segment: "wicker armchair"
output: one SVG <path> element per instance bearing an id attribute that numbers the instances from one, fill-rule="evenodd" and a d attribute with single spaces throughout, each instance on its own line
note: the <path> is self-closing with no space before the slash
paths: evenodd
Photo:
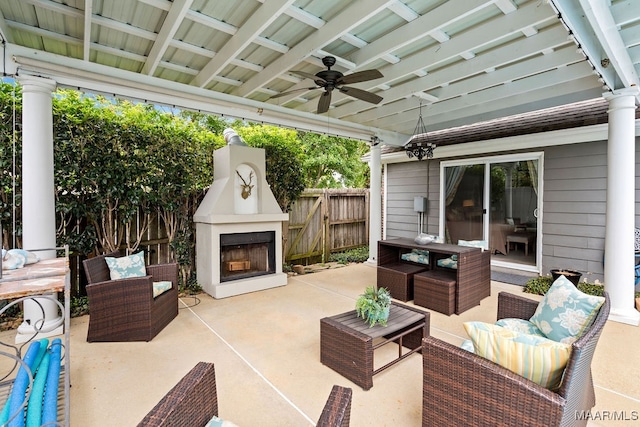
<path id="1" fill-rule="evenodd" d="M 592 324 L 579 339 L 573 343 L 571 355 L 565 370 L 561 386 L 557 392 L 551 391 L 488 360 L 455 346 L 432 337 L 423 338 L 423 426 L 459 425 L 472 426 L 571 426 L 587 425 L 587 418 L 584 414 L 595 405 L 595 396 L 590 368 L 596 345 L 609 313 L 609 298 L 605 293 L 605 301 Z M 501 291 L 498 297 L 498 318 L 517 318 L 530 319 L 539 302 Z"/>
<path id="2" fill-rule="evenodd" d="M 150 341 L 178 315 L 178 268 L 177 263 L 146 266 L 147 276 L 143 277 L 112 280 L 104 257 L 110 256 L 119 257 L 118 251 L 84 260 L 83 265 L 88 283 L 86 289 L 89 301 L 90 314 L 87 341 L 94 342 Z M 172 288 L 153 299 L 153 281 L 172 281 Z"/>
<path id="3" fill-rule="evenodd" d="M 200 362 L 188 373 L 183 377 L 139 423 L 137 427 L 184 426 L 196 427 L 205 426 L 212 417 L 218 415 L 218 406 L 214 363 Z M 345 427 L 349 425 L 352 394 L 352 389 L 334 385 L 317 424 L 322 427 Z"/>

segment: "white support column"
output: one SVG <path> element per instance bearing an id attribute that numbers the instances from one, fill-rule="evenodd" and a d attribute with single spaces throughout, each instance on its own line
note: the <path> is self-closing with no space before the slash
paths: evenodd
<path id="1" fill-rule="evenodd" d="M 634 307 L 634 267 L 635 179 L 635 96 L 639 93 L 637 88 L 616 91 L 612 94 L 604 94 L 609 103 L 608 149 L 607 158 L 607 188 L 605 242 L 605 257 L 604 276 L 605 288 L 611 299 L 610 320 L 635 325 L 640 324 L 640 313 Z"/>
<path id="2" fill-rule="evenodd" d="M 22 139 L 23 143 L 22 160 L 22 201 L 23 245 L 24 249 L 32 249 L 55 248 L 56 242 L 54 176 L 52 92 L 56 89 L 56 81 L 37 77 L 26 76 L 18 78 L 18 82 L 22 85 L 23 111 L 22 126 Z M 55 257 L 55 251 L 37 253 L 40 258 L 50 258 Z"/>
<path id="3" fill-rule="evenodd" d="M 56 246 L 54 167 L 52 94 L 56 87 L 56 82 L 52 80 L 33 76 L 22 76 L 17 79 L 22 87 L 23 116 L 22 121 L 22 206 L 23 248 L 28 250 L 43 249 L 52 249 Z M 33 300 L 25 300 L 24 305 L 24 321 L 18 328 L 16 342 L 24 342 L 32 338 L 34 333 L 34 326 L 38 327 L 41 331 L 36 338 L 63 334 L 62 318 L 58 313 L 58 307 L 54 300 L 46 298 L 36 298 L 37 302 Z M 54 258 L 56 254 L 54 250 L 36 252 L 40 259 Z M 39 324 L 44 315 L 44 324 Z"/>
<path id="4" fill-rule="evenodd" d="M 369 258 L 366 262 L 370 263 L 377 264 L 377 243 L 381 238 L 381 226 L 382 222 L 381 213 L 382 206 L 381 191 L 381 153 L 379 143 L 374 142 L 371 147 L 370 153 L 371 157 L 369 164 L 370 168 L 370 209 L 369 232 Z"/>

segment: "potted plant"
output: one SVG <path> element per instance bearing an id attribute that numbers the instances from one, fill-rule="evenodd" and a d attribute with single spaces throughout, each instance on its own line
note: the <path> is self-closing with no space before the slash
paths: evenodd
<path id="1" fill-rule="evenodd" d="M 390 308 L 391 300 L 391 296 L 389 290 L 383 287 L 375 288 L 374 285 L 366 288 L 365 292 L 359 296 L 356 302 L 356 309 L 357 315 L 367 321 L 371 327 L 375 326 L 378 322 L 381 326 L 386 326 Z"/>
<path id="2" fill-rule="evenodd" d="M 553 269 L 549 272 L 551 272 L 554 282 L 560 275 L 564 276 L 572 283 L 577 286 L 583 273 L 574 270 L 566 269 Z"/>

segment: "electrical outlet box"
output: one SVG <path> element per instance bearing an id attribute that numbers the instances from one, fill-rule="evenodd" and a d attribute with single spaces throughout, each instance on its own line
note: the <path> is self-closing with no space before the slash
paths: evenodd
<path id="1" fill-rule="evenodd" d="M 414 196 L 414 211 L 419 212 L 426 212 L 427 210 L 428 199 L 425 197 L 420 196 L 416 196 L 415 198 Z"/>

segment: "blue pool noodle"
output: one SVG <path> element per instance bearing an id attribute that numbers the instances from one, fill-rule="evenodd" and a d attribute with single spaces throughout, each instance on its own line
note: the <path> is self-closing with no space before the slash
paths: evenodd
<path id="1" fill-rule="evenodd" d="M 37 427 L 41 426 L 43 398 L 47 377 L 49 367 L 50 355 L 48 351 L 46 351 L 43 357 L 40 365 L 37 371 L 33 384 L 27 408 L 26 423 L 26 427 Z"/>
<path id="2" fill-rule="evenodd" d="M 57 406 L 59 382 L 61 367 L 61 349 L 62 343 L 60 338 L 55 338 L 52 343 L 49 350 L 50 355 L 49 366 L 44 394 L 42 414 L 42 424 L 49 425 L 55 425 L 57 422 Z"/>
<path id="3" fill-rule="evenodd" d="M 23 405 L 27 388 L 30 384 L 29 376 L 23 365 L 21 364 L 13 384 L 13 387 L 7 403 L 9 407 L 9 416 L 19 413 L 9 423 L 9 427 L 24 427 L 24 413 L 25 409 Z M 40 342 L 35 340 L 29 347 L 25 355 L 23 360 L 31 372 L 35 372 L 34 366 L 40 347 Z"/>

